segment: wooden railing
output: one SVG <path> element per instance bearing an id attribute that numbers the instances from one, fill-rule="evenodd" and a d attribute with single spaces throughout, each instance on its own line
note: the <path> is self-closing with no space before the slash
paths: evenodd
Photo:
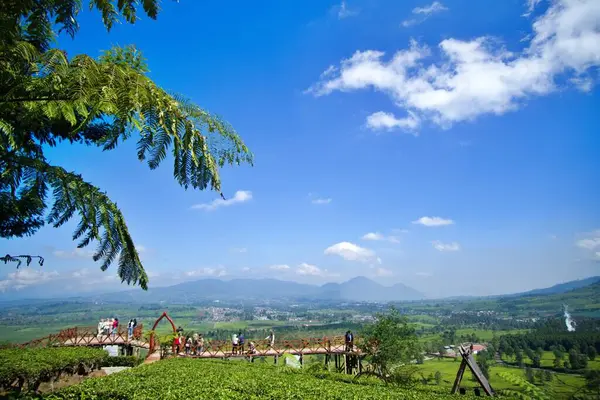
<path id="1" fill-rule="evenodd" d="M 232 341 L 214 340 L 205 342 L 203 347 L 199 348 L 193 343 L 189 350 L 189 355 L 204 358 L 217 358 L 243 355 L 256 357 L 265 356 L 276 356 L 284 354 L 293 354 L 297 355 L 310 354 L 324 354 L 354 352 L 356 348 L 346 348 L 345 338 L 342 336 L 334 336 L 334 337 L 298 339 L 276 341 L 272 347 L 269 340 L 246 340 L 243 346 L 233 346 Z M 188 353 L 184 343 L 180 343 L 178 350 L 179 353 Z M 251 343 L 255 344 L 252 349 Z"/>

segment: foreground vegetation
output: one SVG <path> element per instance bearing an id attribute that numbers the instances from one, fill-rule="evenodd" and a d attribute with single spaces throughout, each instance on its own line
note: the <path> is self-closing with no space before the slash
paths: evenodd
<path id="1" fill-rule="evenodd" d="M 441 391 L 418 387 L 408 390 L 386 385 L 380 381 L 368 379 L 355 381 L 351 376 L 322 372 L 316 374 L 306 371 L 277 367 L 265 364 L 253 364 L 241 362 L 211 361 L 184 359 L 169 359 L 102 378 L 88 380 L 79 385 L 73 386 L 47 396 L 46 399 L 176 399 L 195 398 L 218 399 L 240 399 L 259 398 L 282 399 L 387 399 L 396 398 L 420 400 L 454 398 L 445 391 Z"/>
<path id="2" fill-rule="evenodd" d="M 59 379 L 62 374 L 86 373 L 101 366 L 108 355 L 104 350 L 91 348 L 53 348 L 27 349 L 16 348 L 0 350 L 0 391 L 9 391 L 14 389 L 19 392 L 25 389 L 29 391 L 36 391 L 41 383 Z"/>

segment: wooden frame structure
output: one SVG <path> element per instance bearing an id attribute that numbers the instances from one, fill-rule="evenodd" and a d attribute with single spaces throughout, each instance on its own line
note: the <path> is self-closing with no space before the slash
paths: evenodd
<path id="1" fill-rule="evenodd" d="M 142 338 L 143 325 L 139 325 L 134 329 L 132 338 L 128 337 L 128 331 L 126 327 L 120 326 L 115 334 L 99 334 L 96 327 L 75 327 L 62 330 L 57 334 L 53 334 L 18 345 L 18 347 L 41 347 L 64 346 L 96 346 L 119 345 L 131 345 L 137 347 L 149 348 L 147 344 Z"/>
<path id="2" fill-rule="evenodd" d="M 206 340 L 202 349 L 197 349 L 194 343 L 190 350 L 190 354 L 182 354 L 183 346 L 178 347 L 173 343 L 171 354 L 175 356 L 184 356 L 192 358 L 221 358 L 244 357 L 252 361 L 256 358 L 263 357 L 273 357 L 276 364 L 279 357 L 288 354 L 299 356 L 301 366 L 303 362 L 303 355 L 325 355 L 326 365 L 333 359 L 338 371 L 350 374 L 354 371 L 359 372 L 362 368 L 360 350 L 353 345 L 351 349 L 347 347 L 344 336 L 333 336 L 333 337 L 293 339 L 276 341 L 272 347 L 269 340 L 247 340 L 243 352 L 240 347 L 234 349 L 231 342 L 226 340 Z M 128 337 L 127 327 L 120 326 L 115 334 L 99 334 L 96 327 L 75 327 L 62 330 L 57 334 L 50 335 L 18 345 L 17 347 L 91 346 L 103 346 L 116 345 L 125 347 L 129 351 L 134 347 L 148 349 L 147 359 L 155 360 L 160 359 L 160 353 L 157 348 L 157 341 L 155 335 L 155 330 L 161 320 L 165 317 L 173 329 L 173 333 L 177 334 L 176 325 L 167 313 L 163 312 L 155 322 L 152 328 L 148 342 L 143 337 L 143 325 L 141 324 L 134 329 L 132 337 Z M 254 343 L 254 351 L 250 351 L 249 346 L 250 342 Z"/>
<path id="3" fill-rule="evenodd" d="M 484 390 L 487 395 L 492 397 L 494 396 L 494 392 L 489 382 L 486 378 L 481 371 L 474 358 L 471 349 L 466 349 L 461 345 L 459 348 L 459 352 L 462 358 L 462 361 L 458 370 L 452 390 L 451 394 L 456 394 L 460 388 L 460 384 L 466 368 L 468 366 L 471 371 L 473 375 Z"/>
<path id="4" fill-rule="evenodd" d="M 178 334 L 174 323 L 172 319 L 168 316 L 166 312 L 163 312 L 160 317 L 156 320 L 152 328 L 151 333 L 149 340 L 149 347 L 148 345 L 149 350 L 148 355 L 150 355 L 154 353 L 155 349 L 155 330 L 159 322 L 164 318 L 166 318 L 169 323 L 171 324 L 173 331 L 174 334 Z M 175 355 L 177 350 L 175 344 L 173 344 L 172 349 L 172 350 Z"/>

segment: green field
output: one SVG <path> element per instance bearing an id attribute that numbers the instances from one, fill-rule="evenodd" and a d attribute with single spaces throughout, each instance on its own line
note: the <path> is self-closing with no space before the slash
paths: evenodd
<path id="1" fill-rule="evenodd" d="M 47 399 L 151 399 L 185 399 L 192 398 L 215 399 L 320 399 L 405 399 L 418 400 L 451 399 L 455 398 L 442 389 L 434 387 L 418 387 L 411 389 L 403 389 L 385 385 L 375 379 L 362 379 L 355 381 L 352 376 L 325 372 L 315 373 L 308 371 L 255 363 L 180 359 L 170 359 L 139 367 L 103 378 L 90 379 L 80 384 L 46 396 Z"/>
<path id="2" fill-rule="evenodd" d="M 446 358 L 439 360 L 440 359 L 428 360 L 418 366 L 423 375 L 427 376 L 438 371 L 442 374 L 442 382 L 440 386 L 450 390 L 454 382 L 460 363 L 459 359 L 455 360 Z M 583 376 L 566 374 L 555 373 L 553 381 L 547 384 L 549 389 L 554 393 L 556 399 L 566 399 L 584 385 L 584 380 Z M 493 365 L 490 370 L 490 377 L 489 382 L 495 391 L 501 391 L 505 389 L 509 389 L 520 390 L 517 386 L 512 385 L 499 376 L 499 372 L 506 372 L 520 377 L 524 376 L 522 369 Z M 473 379 L 469 370 L 464 374 L 461 387 L 472 388 L 479 385 Z"/>
<path id="3" fill-rule="evenodd" d="M 495 330 L 476 329 L 470 328 L 462 328 L 456 330 L 456 339 L 460 338 L 461 336 L 465 336 L 474 334 L 478 337 L 480 341 L 487 342 L 491 340 L 495 337 L 499 337 L 503 335 L 511 334 L 515 334 L 526 333 L 530 331 L 526 329 Z M 441 340 L 442 334 L 429 334 L 421 335 L 418 339 L 422 342 Z"/>

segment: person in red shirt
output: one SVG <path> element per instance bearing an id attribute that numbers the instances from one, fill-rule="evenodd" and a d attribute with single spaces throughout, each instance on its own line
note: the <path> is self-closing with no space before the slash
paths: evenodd
<path id="1" fill-rule="evenodd" d="M 112 331 L 113 337 L 117 334 L 118 330 L 119 321 L 118 318 L 116 318 L 113 320 Z"/>

